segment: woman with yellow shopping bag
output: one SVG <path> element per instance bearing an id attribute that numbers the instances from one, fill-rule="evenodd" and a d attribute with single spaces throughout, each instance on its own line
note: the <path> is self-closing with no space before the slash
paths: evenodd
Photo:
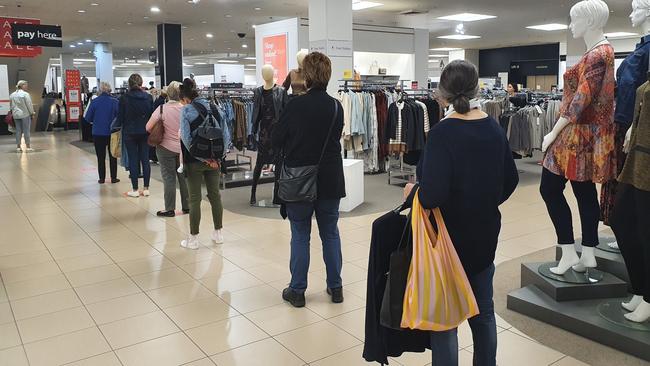
<path id="1" fill-rule="evenodd" d="M 458 344 L 456 327 L 468 317 L 474 340 L 474 365 L 496 366 L 497 338 L 493 299 L 494 258 L 501 224 L 501 215 L 498 208 L 512 194 L 518 183 L 518 175 L 504 131 L 495 120 L 480 110 L 480 104 L 476 98 L 478 91 L 478 74 L 474 65 L 465 61 L 453 61 L 442 71 L 439 87 L 439 95 L 450 106 L 444 119 L 431 129 L 418 169 L 419 190 L 414 201 L 412 224 L 414 230 L 413 257 L 404 303 L 402 326 L 415 329 L 431 330 L 432 366 L 453 366 L 458 364 Z M 413 185 L 404 188 L 408 194 Z"/>

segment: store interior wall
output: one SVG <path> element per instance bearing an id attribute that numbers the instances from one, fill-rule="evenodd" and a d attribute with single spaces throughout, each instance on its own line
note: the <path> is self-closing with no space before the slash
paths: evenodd
<path id="1" fill-rule="evenodd" d="M 354 60 L 355 70 L 362 75 L 366 75 L 370 73 L 371 66 L 376 62 L 380 68 L 386 68 L 387 75 L 398 75 L 403 80 L 413 81 L 415 77 L 415 60 L 413 54 L 390 53 L 368 52 L 358 52 L 354 51 Z"/>
<path id="2" fill-rule="evenodd" d="M 49 62 L 50 58 L 59 57 L 60 49 L 56 48 L 42 48 L 42 54 L 36 57 L 30 58 L 23 58 L 3 57 L 0 63 L 8 65 L 8 80 L 10 92 L 13 92 L 18 81 L 21 79 L 28 80 L 30 88 L 29 92 L 33 102 L 37 107 L 41 104 L 42 98 L 42 93 L 47 75 Z"/>

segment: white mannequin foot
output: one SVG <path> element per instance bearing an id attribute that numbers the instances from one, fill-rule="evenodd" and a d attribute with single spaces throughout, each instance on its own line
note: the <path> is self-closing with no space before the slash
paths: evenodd
<path id="1" fill-rule="evenodd" d="M 650 303 L 643 301 L 638 305 L 635 311 L 624 315 L 628 320 L 639 323 L 642 323 L 650 319 Z"/>
<path id="2" fill-rule="evenodd" d="M 595 256 L 595 248 L 591 247 L 583 247 L 580 259 L 578 264 L 577 264 L 572 267 L 574 271 L 582 273 L 586 271 L 589 268 L 593 268 L 597 267 L 597 262 Z"/>
<path id="3" fill-rule="evenodd" d="M 577 254 L 574 244 L 568 244 L 564 245 L 560 245 L 562 252 L 562 257 L 557 267 L 550 268 L 551 272 L 557 275 L 563 275 L 573 266 L 579 263 L 580 260 Z"/>
<path id="4" fill-rule="evenodd" d="M 639 295 L 634 295 L 629 302 L 625 302 L 621 304 L 623 308 L 631 312 L 635 311 L 639 305 L 643 302 L 643 296 Z"/>
<path id="5" fill-rule="evenodd" d="M 618 244 L 617 241 L 613 241 L 615 242 L 611 242 L 607 244 L 609 248 L 618 250 L 620 249 Z"/>

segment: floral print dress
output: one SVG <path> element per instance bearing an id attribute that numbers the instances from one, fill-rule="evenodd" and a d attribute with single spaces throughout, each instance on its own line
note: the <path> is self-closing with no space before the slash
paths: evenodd
<path id="1" fill-rule="evenodd" d="M 564 93 L 560 115 L 568 120 L 569 124 L 564 128 L 548 150 L 543 161 L 543 166 L 553 173 L 573 181 L 603 183 L 616 177 L 615 131 L 614 116 L 614 92 L 615 88 L 614 67 L 614 50 L 610 44 L 602 44 L 587 52 L 577 64 L 566 71 L 564 78 Z"/>

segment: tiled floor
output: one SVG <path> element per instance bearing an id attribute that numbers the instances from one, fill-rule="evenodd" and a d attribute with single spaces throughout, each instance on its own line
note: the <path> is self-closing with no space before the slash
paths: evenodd
<path id="1" fill-rule="evenodd" d="M 377 215 L 341 219 L 345 263 L 343 273 L 346 301 L 338 306 L 330 303 L 323 291 L 325 274 L 318 237 L 314 235 L 313 258 L 306 309 L 294 309 L 281 301 L 281 290 L 288 281 L 289 229 L 286 221 L 247 217 L 225 210 L 225 244 L 216 246 L 208 240 L 210 219 L 203 220 L 203 247 L 197 251 L 183 250 L 178 243 L 188 232 L 188 216 L 160 220 L 153 213 L 162 206 L 162 184 L 153 181 L 151 198 L 129 199 L 121 194 L 129 188 L 126 179 L 118 185 L 97 186 L 94 157 L 67 143 L 77 136 L 72 132 L 36 136 L 34 144 L 42 150 L 29 155 L 10 153 L 9 137 L 0 137 L 0 275 L 0 365 L 123 365 L 128 366 L 163 365 L 362 365 L 366 265 L 371 223 Z M 520 187 L 512 199 L 503 206 L 504 222 L 497 259 L 499 263 L 552 245 L 554 235 L 535 185 Z M 499 365 L 584 365 L 525 337 L 499 319 Z M 467 325 L 460 328 L 461 364 L 471 365 L 472 340 Z M 426 365 L 431 361 L 428 354 L 408 354 L 393 361 L 399 365 Z M 205 218 L 209 218 L 208 206 L 203 206 Z M 396 190 L 395 203 L 401 198 Z"/>

